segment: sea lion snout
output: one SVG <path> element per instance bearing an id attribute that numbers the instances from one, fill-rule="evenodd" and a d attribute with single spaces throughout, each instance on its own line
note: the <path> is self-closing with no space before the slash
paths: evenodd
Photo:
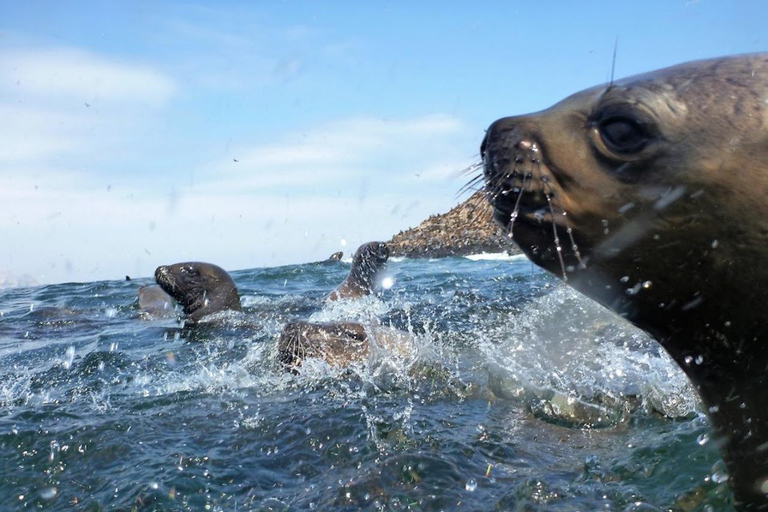
<path id="1" fill-rule="evenodd" d="M 170 278 L 170 269 L 166 266 L 160 266 L 156 268 L 154 275 L 156 282 L 164 288 L 168 288 L 173 286 L 173 282 Z"/>
<path id="2" fill-rule="evenodd" d="M 504 227 L 508 227 L 519 214 L 531 213 L 537 221 L 551 220 L 551 211 L 538 212 L 541 208 L 546 207 L 556 194 L 554 179 L 543 161 L 541 149 L 536 139 L 521 118 L 503 118 L 490 125 L 481 147 L 481 154 L 483 159 L 486 190 L 493 207 L 495 220 Z"/>

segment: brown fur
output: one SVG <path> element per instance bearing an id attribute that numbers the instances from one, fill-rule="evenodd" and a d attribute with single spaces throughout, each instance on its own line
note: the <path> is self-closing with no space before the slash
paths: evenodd
<path id="1" fill-rule="evenodd" d="M 489 129 L 482 148 L 487 190 L 498 221 L 512 230 L 513 239 L 533 262 L 566 280 L 573 287 L 620 314 L 656 338 L 693 381 L 707 407 L 717 441 L 721 445 L 739 510 L 768 510 L 768 371 L 768 264 L 768 53 L 687 63 L 580 92 L 543 112 L 497 120 Z"/>

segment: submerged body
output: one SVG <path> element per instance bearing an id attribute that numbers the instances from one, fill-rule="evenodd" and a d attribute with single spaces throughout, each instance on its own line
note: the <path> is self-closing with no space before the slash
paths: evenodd
<path id="1" fill-rule="evenodd" d="M 768 300 L 768 201 L 768 53 L 686 63 L 581 92 L 540 113 L 500 119 L 490 126 L 482 148 L 486 187 L 497 221 L 508 228 L 511 237 L 533 262 L 566 280 L 570 285 L 621 315 L 656 338 L 692 380 L 703 399 L 725 461 L 738 510 L 768 510 L 768 325 L 764 318 Z"/>
<path id="2" fill-rule="evenodd" d="M 175 303 L 173 298 L 158 285 L 146 285 L 139 287 L 137 292 L 139 308 L 142 314 L 152 318 L 169 317 L 175 315 Z"/>
<path id="3" fill-rule="evenodd" d="M 330 322 L 322 323 L 302 321 L 296 321 L 285 324 L 278 342 L 278 360 L 289 369 L 298 368 L 307 357 L 321 359 L 335 367 L 344 367 L 354 363 L 366 362 L 375 346 L 395 355 L 405 355 L 414 347 L 413 338 L 409 333 L 390 328 L 377 326 L 366 326 L 357 322 Z"/>
<path id="4" fill-rule="evenodd" d="M 206 316 L 221 311 L 231 310 L 236 311 L 242 311 L 239 293 L 233 280 L 225 270 L 213 264 L 198 262 L 188 262 L 158 267 L 155 272 L 156 281 L 161 288 L 175 299 L 182 306 L 188 322 L 194 324 Z"/>
<path id="5" fill-rule="evenodd" d="M 328 299 L 333 300 L 362 297 L 371 294 L 377 285 L 377 278 L 384 269 L 389 258 L 389 250 L 385 242 L 370 242 L 360 246 L 353 257 L 352 267 L 348 276 L 336 289 L 329 294 Z"/>

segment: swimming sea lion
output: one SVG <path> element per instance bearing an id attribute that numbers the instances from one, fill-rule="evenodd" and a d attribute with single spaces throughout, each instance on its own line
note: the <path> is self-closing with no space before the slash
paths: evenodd
<path id="1" fill-rule="evenodd" d="M 490 126 L 481 148 L 487 192 L 497 219 L 534 263 L 566 280 L 568 284 L 628 319 L 658 340 L 692 380 L 704 402 L 729 473 L 738 510 L 767 510 L 768 504 L 768 323 L 764 318 L 768 305 L 768 78 L 768 53 L 686 63 L 580 92 L 537 114 L 499 119 Z"/>
<path id="2" fill-rule="evenodd" d="M 339 251 L 334 253 L 325 261 L 333 262 L 337 262 L 340 261 L 343 257 L 343 251 Z"/>
<path id="3" fill-rule="evenodd" d="M 175 303 L 173 298 L 158 285 L 145 285 L 140 287 L 137 292 L 138 298 L 138 306 L 142 313 L 151 317 L 169 317 L 175 315 Z"/>
<path id="4" fill-rule="evenodd" d="M 413 347 L 413 337 L 407 332 L 380 326 L 368 326 L 355 322 L 334 322 L 322 323 L 302 321 L 296 321 L 285 324 L 278 342 L 278 360 L 289 369 L 296 369 L 308 358 L 323 359 L 332 366 L 343 367 L 356 362 L 364 362 L 370 357 L 372 347 L 371 343 L 389 352 L 404 355 Z"/>
<path id="5" fill-rule="evenodd" d="M 203 317 L 219 311 L 227 310 L 242 311 L 240 299 L 236 285 L 228 273 L 221 268 L 213 264 L 197 262 L 189 262 L 157 267 L 155 273 L 155 279 L 162 289 L 174 298 L 183 308 L 188 323 L 196 323 Z"/>
<path id="6" fill-rule="evenodd" d="M 389 250 L 385 242 L 370 242 L 360 246 L 353 257 L 352 267 L 348 276 L 327 298 L 331 300 L 360 297 L 371 294 L 376 285 L 376 277 L 385 268 L 389 255 Z"/>

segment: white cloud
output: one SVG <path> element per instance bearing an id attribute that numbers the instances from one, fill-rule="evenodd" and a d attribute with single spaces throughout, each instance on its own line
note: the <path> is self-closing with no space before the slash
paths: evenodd
<path id="1" fill-rule="evenodd" d="M 452 178 L 449 172 L 441 172 L 453 166 L 458 171 L 466 158 L 461 147 L 455 143 L 466 134 L 466 129 L 460 120 L 448 115 L 431 115 L 401 120 L 388 120 L 377 118 L 358 118 L 335 121 L 306 132 L 295 133 L 280 143 L 247 146 L 231 148 L 227 156 L 204 166 L 199 172 L 200 181 L 208 186 L 237 191 L 289 186 L 304 187 L 342 182 L 353 178 L 394 183 L 402 180 L 411 181 L 414 174 L 424 173 L 430 181 L 446 181 Z M 435 169 L 439 164 L 441 176 Z"/>
<path id="2" fill-rule="evenodd" d="M 5 245 L 0 270 L 14 276 L 28 273 L 41 282 L 79 281 L 151 275 L 156 265 L 188 259 L 209 260 L 230 269 L 321 260 L 337 250 L 349 251 L 371 239 L 384 239 L 434 213 L 446 210 L 456 202 L 449 168 L 461 169 L 475 149 L 466 147 L 468 127 L 451 115 L 433 115 L 388 120 L 372 117 L 348 118 L 230 148 L 225 155 L 180 172 L 180 161 L 200 161 L 199 154 L 211 154 L 202 146 L 198 154 L 175 154 L 163 140 L 146 150 L 157 117 L 166 111 L 156 108 L 169 101 L 177 89 L 174 80 L 145 66 L 127 65 L 73 49 L 0 52 L 0 117 L 7 121 L 0 126 L 0 201 L 6 214 L 0 218 L 0 237 Z M 156 174 L 138 173 L 133 163 L 160 168 Z M 415 174 L 424 175 L 428 188 L 412 181 Z M 143 102 L 153 109 L 135 108 Z M 199 138 L 181 147 L 199 144 Z M 186 133 L 182 128 L 170 138 Z"/>
<path id="3" fill-rule="evenodd" d="M 21 97 L 56 98 L 75 99 L 82 102 L 108 102 L 112 101 L 142 103 L 156 105 L 165 103 L 176 91 L 176 84 L 167 76 L 151 68 L 136 64 L 109 60 L 82 50 L 70 48 L 0 50 L 0 90 L 3 94 Z"/>

